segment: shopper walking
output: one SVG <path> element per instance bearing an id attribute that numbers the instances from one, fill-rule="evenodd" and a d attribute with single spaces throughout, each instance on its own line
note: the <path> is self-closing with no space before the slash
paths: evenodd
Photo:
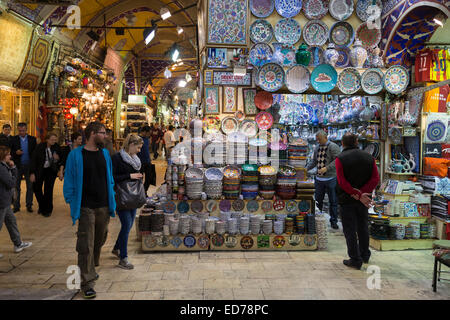
<path id="1" fill-rule="evenodd" d="M 60 169 L 64 170 L 61 172 L 64 173 L 64 171 L 68 157 L 71 151 L 81 146 L 83 141 L 83 137 L 81 133 L 77 132 L 71 134 L 71 144 L 68 145 L 62 148 L 61 152 L 62 154 L 61 164 L 62 168 Z"/>
<path id="2" fill-rule="evenodd" d="M 18 253 L 31 246 L 32 242 L 22 242 L 18 227 L 16 218 L 12 211 L 11 206 L 14 195 L 14 190 L 16 186 L 17 173 L 17 169 L 14 163 L 11 159 L 10 148 L 6 146 L 0 146 L 0 231 L 4 221 L 10 236 L 10 238 L 14 245 L 14 251 Z M 3 254 L 0 254 L 0 258 L 2 258 Z"/>
<path id="3" fill-rule="evenodd" d="M 143 176 L 140 172 L 141 168 L 141 162 L 137 154 L 141 149 L 144 143 L 142 138 L 131 133 L 124 142 L 123 148 L 112 157 L 113 172 L 116 188 L 116 195 L 118 199 L 123 198 L 132 199 L 135 195 L 132 193 L 137 191 L 127 188 L 126 182 L 137 179 L 142 186 L 141 180 Z M 117 213 L 121 222 L 121 229 L 114 247 L 112 253 L 120 258 L 118 267 L 125 269 L 133 269 L 134 267 L 128 260 L 127 247 L 129 234 L 135 220 L 136 215 L 136 211 L 142 204 L 135 202 L 126 206 L 126 208 L 120 208 L 120 201 L 116 200 L 118 207 Z M 143 193 L 141 197 L 145 203 L 146 196 L 143 189 L 137 189 Z"/>
<path id="4" fill-rule="evenodd" d="M 53 209 L 53 194 L 54 184 L 58 174 L 60 175 L 60 179 L 62 179 L 61 153 L 61 149 L 57 142 L 58 139 L 56 134 L 52 133 L 46 135 L 46 141 L 39 144 L 33 153 L 30 165 L 30 180 L 33 184 L 33 190 L 39 206 L 38 210 L 38 214 L 42 214 L 45 218 L 51 216 Z"/>
<path id="5" fill-rule="evenodd" d="M 12 136 L 11 135 L 11 131 L 12 129 L 10 124 L 4 124 L 2 128 L 2 132 L 0 135 L 0 145 L 11 147 L 11 140 Z"/>
<path id="6" fill-rule="evenodd" d="M 173 132 L 174 128 L 171 124 L 168 128 L 169 129 L 165 132 L 163 140 L 164 140 L 165 146 L 166 159 L 169 160 L 171 155 L 171 152 L 173 148 L 175 145 L 176 140 Z"/>
<path id="7" fill-rule="evenodd" d="M 11 138 L 11 148 L 12 160 L 16 165 L 18 170 L 17 183 L 16 181 L 17 197 L 14 206 L 14 213 L 20 211 L 20 205 L 21 185 L 22 177 L 24 177 L 26 182 L 26 206 L 29 213 L 33 212 L 32 206 L 33 202 L 33 187 L 30 178 L 30 163 L 33 152 L 37 145 L 36 138 L 27 134 L 27 124 L 22 122 L 18 124 L 18 135 Z"/>
<path id="8" fill-rule="evenodd" d="M 87 141 L 86 145 L 75 149 L 70 152 L 66 165 L 63 190 L 65 200 L 70 206 L 73 225 L 78 220 L 77 244 L 76 249 L 78 253 L 78 264 L 81 274 L 81 288 L 85 298 L 93 298 L 97 295 L 94 289 L 95 281 L 98 277 L 94 267 L 99 266 L 101 249 L 106 241 L 110 216 L 114 217 L 116 206 L 114 194 L 114 184 L 111 159 L 107 150 L 103 148 L 106 131 L 104 125 L 94 121 L 86 127 L 85 134 Z"/>
<path id="9" fill-rule="evenodd" d="M 152 159 L 156 160 L 158 157 L 159 144 L 161 140 L 162 136 L 162 133 L 158 123 L 155 123 L 153 128 L 151 132 L 151 141 L 152 145 L 151 145 L 154 158 Z"/>
<path id="10" fill-rule="evenodd" d="M 344 265 L 357 269 L 361 268 L 363 262 L 368 263 L 371 253 L 369 249 L 368 209 L 371 205 L 372 201 L 370 197 L 372 192 L 379 183 L 379 175 L 375 160 L 371 155 L 364 151 L 358 149 L 358 143 L 356 135 L 349 133 L 342 138 L 344 150 L 336 159 L 336 165 L 338 185 L 338 192 L 339 202 L 341 209 L 343 229 L 346 240 L 349 258 L 351 259 L 343 261 Z"/>
<path id="11" fill-rule="evenodd" d="M 149 139 L 151 130 L 149 126 L 145 126 L 140 129 L 139 136 L 143 141 L 143 145 L 137 155 L 141 162 L 141 173 L 145 175 L 144 188 L 146 195 L 150 185 L 156 185 L 156 174 L 154 166 L 151 162 L 150 151 L 149 149 L 150 147 Z"/>
<path id="12" fill-rule="evenodd" d="M 327 135 L 324 131 L 320 131 L 315 135 L 319 144 L 316 148 L 314 152 L 312 161 L 308 164 L 307 169 L 308 171 L 316 167 L 317 167 L 317 174 L 315 180 L 315 200 L 320 211 L 323 211 L 323 201 L 326 192 L 328 194 L 329 204 L 329 210 L 331 227 L 334 229 L 339 229 L 337 224 L 338 220 L 336 185 L 337 186 L 335 162 L 336 157 L 340 154 L 340 150 L 339 146 L 332 142 L 328 141 Z"/>

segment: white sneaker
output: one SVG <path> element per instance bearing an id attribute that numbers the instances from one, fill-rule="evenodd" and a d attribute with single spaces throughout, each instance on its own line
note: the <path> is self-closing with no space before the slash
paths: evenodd
<path id="1" fill-rule="evenodd" d="M 32 242 L 25 242 L 21 241 L 23 242 L 18 246 L 14 246 L 14 249 L 15 253 L 20 253 L 18 252 L 24 251 L 22 250 L 31 246 L 32 246 Z"/>
<path id="2" fill-rule="evenodd" d="M 134 269 L 134 267 L 128 260 L 128 258 L 124 258 L 123 260 L 122 258 L 117 266 L 123 269 L 129 270 Z"/>

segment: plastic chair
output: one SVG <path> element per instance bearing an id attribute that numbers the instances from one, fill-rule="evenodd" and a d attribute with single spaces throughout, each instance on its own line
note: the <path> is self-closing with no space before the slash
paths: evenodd
<path id="1" fill-rule="evenodd" d="M 442 264 L 450 268 L 450 264 L 447 259 L 447 261 L 441 258 L 435 257 L 433 276 L 433 282 L 432 286 L 433 288 L 433 292 L 437 292 L 437 281 L 450 281 L 450 279 L 441 279 L 441 273 L 450 273 L 449 271 L 441 271 L 441 268 Z M 433 249 L 449 249 L 450 251 L 450 240 L 439 240 L 433 242 Z"/>

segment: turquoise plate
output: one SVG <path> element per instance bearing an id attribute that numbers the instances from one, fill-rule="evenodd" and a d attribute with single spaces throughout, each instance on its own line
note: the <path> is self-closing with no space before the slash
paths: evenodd
<path id="1" fill-rule="evenodd" d="M 315 90 L 319 92 L 324 93 L 328 92 L 334 89 L 337 83 L 338 74 L 334 67 L 328 64 L 321 64 L 315 68 L 311 74 L 311 84 Z"/>

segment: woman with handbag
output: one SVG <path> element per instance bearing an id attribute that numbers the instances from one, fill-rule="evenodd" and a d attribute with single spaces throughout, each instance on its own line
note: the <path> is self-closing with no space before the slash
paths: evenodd
<path id="1" fill-rule="evenodd" d="M 30 167 L 30 180 L 33 184 L 33 190 L 39 205 L 38 213 L 48 218 L 52 214 L 53 208 L 53 190 L 55 181 L 58 175 L 61 181 L 63 179 L 60 162 L 61 162 L 61 149 L 57 142 L 57 134 L 51 133 L 46 136 L 46 141 L 39 144 L 33 152 Z"/>
<path id="2" fill-rule="evenodd" d="M 128 237 L 136 216 L 136 209 L 142 207 L 146 201 L 146 195 L 142 181 L 143 176 L 140 172 L 141 166 L 141 162 L 137 154 L 141 150 L 143 143 L 142 138 L 131 133 L 124 141 L 123 148 L 117 153 L 112 156 L 113 173 L 115 184 L 117 210 L 121 223 L 121 229 L 114 247 L 112 253 L 119 257 L 120 261 L 118 267 L 129 270 L 135 268 L 128 260 L 127 249 Z"/>

